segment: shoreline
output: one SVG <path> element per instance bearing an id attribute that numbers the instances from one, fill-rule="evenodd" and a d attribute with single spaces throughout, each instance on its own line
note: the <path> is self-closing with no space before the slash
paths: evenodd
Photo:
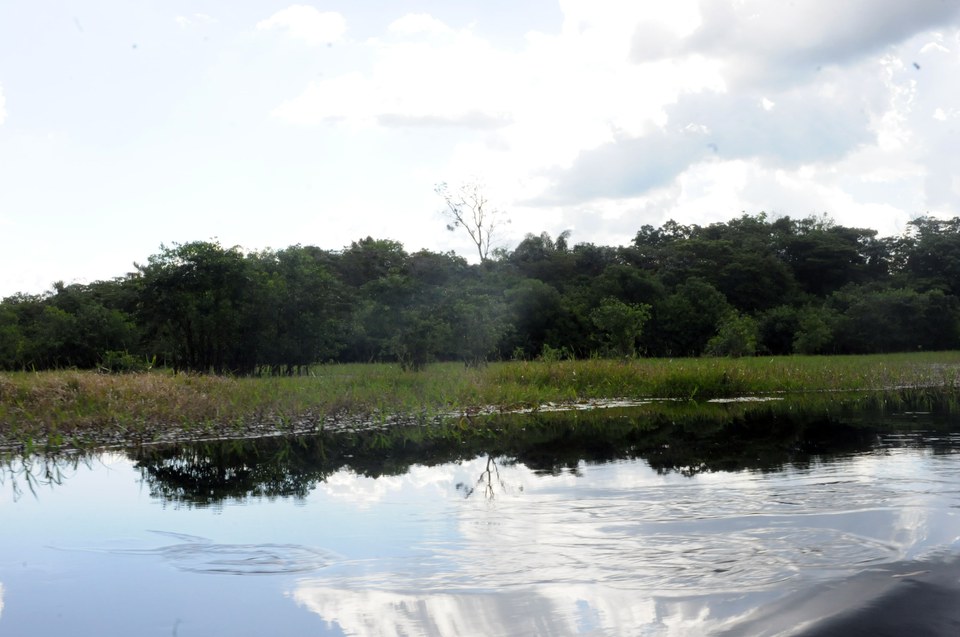
<path id="1" fill-rule="evenodd" d="M 770 402 L 835 403 L 837 409 L 859 400 L 875 408 L 884 404 L 909 404 L 922 411 L 925 403 L 956 404 L 960 410 L 960 352 L 844 357 L 785 357 L 742 359 L 654 359 L 495 363 L 476 370 L 455 364 L 437 364 L 418 374 L 387 365 L 318 366 L 313 376 L 249 378 L 185 375 L 156 371 L 143 374 L 110 375 L 87 371 L 73 371 L 0 373 L 0 452 L 51 451 L 68 448 L 107 448 L 192 441 L 220 440 L 387 428 L 402 425 L 437 426 L 448 420 L 467 419 L 473 425 L 485 417 L 569 411 L 628 408 L 653 412 L 674 409 L 744 408 Z"/>

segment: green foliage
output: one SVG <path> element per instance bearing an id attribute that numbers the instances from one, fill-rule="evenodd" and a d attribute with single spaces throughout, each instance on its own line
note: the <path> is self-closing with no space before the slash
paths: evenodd
<path id="1" fill-rule="evenodd" d="M 859 353 L 948 349 L 960 346 L 960 220 L 915 219 L 904 236 L 880 240 L 872 230 L 838 226 L 825 217 L 771 219 L 762 213 L 703 226 L 666 222 L 659 228 L 643 226 L 630 246 L 571 245 L 569 232 L 528 234 L 514 250 L 498 249 L 473 266 L 453 253 L 409 252 L 397 241 L 365 237 L 336 252 L 302 245 L 251 253 L 203 241 L 164 247 L 128 276 L 87 285 L 56 283 L 45 295 L 15 295 L 0 302 L 0 370 L 100 367 L 109 352 L 126 352 L 140 360 L 156 356 L 159 366 L 193 372 L 244 375 L 300 375 L 317 362 L 389 362 L 417 370 L 434 361 L 459 361 L 471 367 L 509 357 L 525 360 L 546 357 L 634 356 L 639 350 L 648 356 Z"/>
<path id="2" fill-rule="evenodd" d="M 716 335 L 721 322 L 732 310 L 724 295 L 705 280 L 693 278 L 684 282 L 663 302 L 655 308 L 656 334 L 659 342 L 654 341 L 654 347 L 647 347 L 660 354 L 672 356 L 699 356 L 704 350 L 709 340 Z"/>
<path id="3" fill-rule="evenodd" d="M 449 337 L 449 324 L 438 319 L 435 313 L 429 308 L 403 309 L 397 316 L 388 345 L 389 349 L 404 370 L 422 371 Z"/>
<path id="4" fill-rule="evenodd" d="M 800 313 L 799 320 L 793 343 L 793 348 L 796 353 L 809 355 L 826 353 L 830 350 L 834 339 L 834 330 L 838 319 L 836 313 L 827 308 L 807 307 Z"/>
<path id="5" fill-rule="evenodd" d="M 538 362 L 553 363 L 565 360 L 570 360 L 574 358 L 572 352 L 567 348 L 563 346 L 556 348 L 547 343 L 544 343 L 540 353 L 537 357 Z"/>
<path id="6" fill-rule="evenodd" d="M 506 292 L 506 301 L 510 319 L 513 329 L 505 339 L 508 351 L 514 351 L 518 348 L 522 348 L 526 358 L 533 358 L 539 354 L 547 340 L 549 331 L 557 321 L 562 311 L 562 298 L 559 292 L 552 286 L 536 279 L 523 279 Z"/>
<path id="7" fill-rule="evenodd" d="M 473 294 L 465 294 L 453 303 L 451 325 L 452 346 L 458 357 L 468 366 L 482 366 L 494 354 L 500 341 L 507 329 L 505 305 L 493 295 Z"/>
<path id="8" fill-rule="evenodd" d="M 742 315 L 736 312 L 732 312 L 721 321 L 718 334 L 709 340 L 706 347 L 706 353 L 715 356 L 728 356 L 732 357 L 751 356 L 756 355 L 758 336 L 758 326 L 756 321 L 750 317 Z"/>
<path id="9" fill-rule="evenodd" d="M 111 373 L 140 373 L 149 371 L 155 361 L 151 361 L 141 357 L 133 355 L 125 351 L 119 351 L 109 350 L 104 353 L 99 366 L 100 370 Z"/>
<path id="10" fill-rule="evenodd" d="M 960 295 L 960 217 L 947 220 L 942 220 L 931 217 L 921 217 L 909 222 L 910 229 L 900 242 L 898 246 L 900 261 L 900 272 L 918 291 L 939 290 L 955 297 Z"/>
<path id="11" fill-rule="evenodd" d="M 267 252 L 249 257 L 252 268 L 252 293 L 259 293 L 259 303 L 250 306 L 252 342 L 257 344 L 257 365 L 269 366 L 272 372 L 289 374 L 301 370 L 318 361 L 330 360 L 338 354 L 345 339 L 345 326 L 343 320 L 348 313 L 349 304 L 343 284 L 332 275 L 325 264 L 311 249 L 295 246 L 275 253 Z"/>
<path id="12" fill-rule="evenodd" d="M 594 409 L 596 400 L 670 398 L 702 402 L 708 399 L 769 394 L 779 399 L 786 393 L 811 392 L 820 397 L 853 390 L 890 390 L 914 404 L 934 403 L 947 398 L 957 410 L 956 387 L 960 379 L 960 352 L 860 356 L 599 360 L 557 360 L 498 363 L 471 369 L 458 362 L 432 364 L 417 374 L 406 373 L 396 364 L 323 365 L 312 368 L 308 376 L 244 378 L 153 371 L 140 374 L 103 374 L 72 371 L 0 373 L 0 443 L 35 441 L 42 448 L 57 435 L 63 444 L 115 443 L 118 438 L 136 443 L 179 437 L 247 436 L 276 431 L 278 427 L 303 431 L 352 428 L 371 423 L 425 422 L 440 414 L 470 414 L 548 409 L 560 401 Z M 877 394 L 877 400 L 890 399 L 890 394 Z"/>
<path id="13" fill-rule="evenodd" d="M 22 359 L 22 352 L 26 344 L 18 322 L 16 313 L 8 306 L 0 305 L 0 369 L 13 369 L 19 367 Z"/>
<path id="14" fill-rule="evenodd" d="M 782 305 L 761 313 L 758 318 L 758 351 L 765 354 L 784 355 L 792 353 L 794 349 L 794 339 L 799 329 L 800 319 L 798 310 L 792 306 Z"/>
<path id="15" fill-rule="evenodd" d="M 939 290 L 922 292 L 906 289 L 883 289 L 847 288 L 834 294 L 830 302 L 843 311 L 837 325 L 837 339 L 844 352 L 865 353 L 903 351 L 913 349 L 945 349 L 958 341 L 958 300 Z"/>
<path id="16" fill-rule="evenodd" d="M 623 357 L 632 357 L 636 355 L 638 341 L 642 334 L 643 328 L 651 316 L 651 309 L 649 305 L 641 304 L 628 304 L 612 297 L 606 297 L 599 305 L 590 312 L 590 318 L 592 322 L 599 331 L 605 352 Z"/>
<path id="17" fill-rule="evenodd" d="M 149 337 L 176 369 L 222 373 L 252 373 L 256 367 L 256 351 L 251 342 L 255 337 L 255 329 L 252 323 L 258 294 L 252 292 L 250 266 L 238 248 L 225 249 L 215 242 L 195 242 L 162 249 L 161 253 L 150 257 L 148 264 L 140 268 L 143 285 L 141 320 L 147 326 Z"/>

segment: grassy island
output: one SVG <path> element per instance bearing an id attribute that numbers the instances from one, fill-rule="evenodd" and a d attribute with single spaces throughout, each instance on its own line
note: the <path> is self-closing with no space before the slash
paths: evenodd
<path id="1" fill-rule="evenodd" d="M 176 374 L 162 370 L 133 374 L 103 374 L 87 371 L 14 372 L 0 374 L 0 445 L 8 449 L 48 449 L 79 446 L 135 444 L 174 440 L 243 437 L 344 427 L 375 427 L 398 422 L 434 423 L 451 418 L 475 421 L 485 414 L 659 402 L 701 405 L 719 399 L 768 398 L 839 403 L 868 396 L 876 404 L 952 404 L 960 381 L 960 352 L 850 356 L 658 359 L 502 362 L 472 369 L 456 363 L 434 364 L 419 372 L 402 371 L 398 365 L 354 364 L 316 366 L 306 375 L 291 377 L 240 377 Z"/>

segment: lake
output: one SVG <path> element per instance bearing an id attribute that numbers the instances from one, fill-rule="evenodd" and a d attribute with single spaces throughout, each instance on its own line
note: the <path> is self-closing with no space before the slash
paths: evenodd
<path id="1" fill-rule="evenodd" d="M 474 438 L 464 422 L 438 436 L 421 427 L 400 433 L 393 429 L 53 455 L 6 456 L 0 493 L 0 635 L 359 635 L 615 635 L 960 634 L 960 592 L 960 433 L 950 417 L 900 413 L 884 419 L 827 417 L 736 419 L 727 424 L 657 423 L 623 410 L 606 414 L 516 418 L 501 431 Z"/>

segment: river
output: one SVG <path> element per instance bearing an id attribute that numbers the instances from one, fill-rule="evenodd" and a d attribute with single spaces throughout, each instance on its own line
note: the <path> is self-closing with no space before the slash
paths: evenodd
<path id="1" fill-rule="evenodd" d="M 703 448 L 695 460 L 665 465 L 661 455 L 608 448 L 575 453 L 548 440 L 523 453 L 465 451 L 413 461 L 384 462 L 373 468 L 350 452 L 331 465 L 331 442 L 315 447 L 311 439 L 227 442 L 150 451 L 132 450 L 6 458 L 0 491 L 0 635 L 204 635 L 464 636 L 469 635 L 625 635 L 960 634 L 960 565 L 960 435 L 942 424 L 926 429 L 922 420 L 906 429 L 858 429 L 831 449 L 822 439 L 811 445 L 802 437 L 788 442 L 789 458 L 764 459 L 754 447 L 729 467 Z"/>

